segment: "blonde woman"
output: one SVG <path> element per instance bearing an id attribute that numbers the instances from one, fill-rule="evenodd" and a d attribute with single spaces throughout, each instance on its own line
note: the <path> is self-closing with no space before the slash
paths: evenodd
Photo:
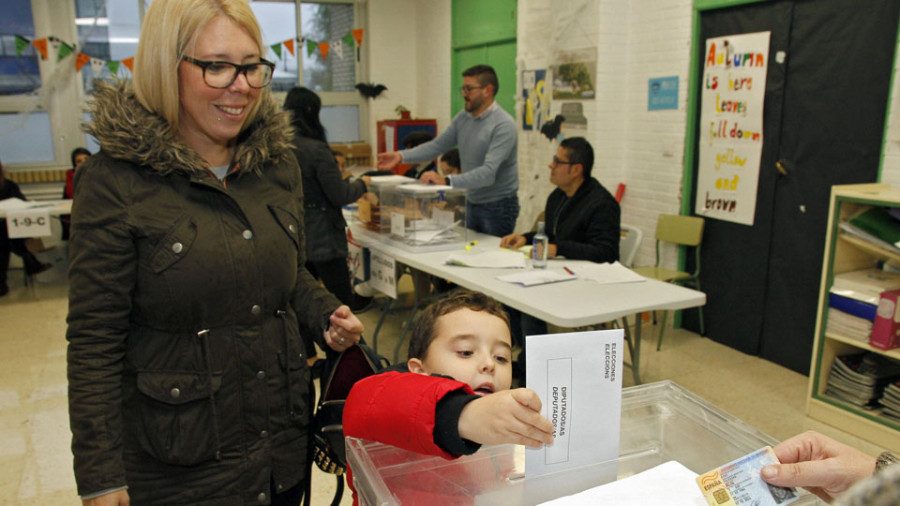
<path id="1" fill-rule="evenodd" d="M 300 171 L 290 148 L 289 120 L 271 100 L 267 89 L 274 66 L 265 60 L 259 27 L 244 0 L 153 0 L 145 16 L 131 83 L 98 84 L 88 131 L 100 141 L 101 150 L 77 170 L 72 218 L 68 369 L 70 415 L 78 490 L 85 505 L 127 505 L 300 504 L 306 482 L 311 386 L 301 329 L 329 352 L 340 352 L 359 340 L 363 326 L 345 305 L 317 285 L 303 266 L 305 259 Z"/>

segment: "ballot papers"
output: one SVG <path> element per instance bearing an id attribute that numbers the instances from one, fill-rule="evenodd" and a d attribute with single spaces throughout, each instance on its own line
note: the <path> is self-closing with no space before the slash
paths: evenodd
<path id="1" fill-rule="evenodd" d="M 526 336 L 527 355 L 526 360 L 527 386 L 538 394 L 542 402 L 542 414 L 554 424 L 554 443 L 537 449 L 527 448 L 525 456 L 525 478 L 538 476 L 618 459 L 621 411 L 623 329 L 607 330 L 532 336 Z M 617 472 L 615 464 L 605 468 L 610 474 L 608 481 L 614 480 Z"/>

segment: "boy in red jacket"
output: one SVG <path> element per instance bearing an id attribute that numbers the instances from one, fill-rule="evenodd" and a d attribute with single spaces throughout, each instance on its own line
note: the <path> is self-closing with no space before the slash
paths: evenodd
<path id="1" fill-rule="evenodd" d="M 410 340 L 408 363 L 356 382 L 346 401 L 343 417 L 344 435 L 381 442 L 412 451 L 451 459 L 477 451 L 482 444 L 519 444 L 534 447 L 552 443 L 553 424 L 540 414 L 541 402 L 536 392 L 526 388 L 512 389 L 511 344 L 508 318 L 499 303 L 491 297 L 475 292 L 460 292 L 438 301 L 424 309 L 415 322 Z M 352 475 L 348 475 L 348 482 L 352 484 Z"/>

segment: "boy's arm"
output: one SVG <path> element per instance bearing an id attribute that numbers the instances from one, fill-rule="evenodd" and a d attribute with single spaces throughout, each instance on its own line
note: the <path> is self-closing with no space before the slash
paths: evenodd
<path id="1" fill-rule="evenodd" d="M 460 456 L 444 449 L 435 442 L 436 417 L 439 402 L 452 392 L 458 392 L 473 396 L 473 391 L 466 384 L 443 377 L 397 372 L 386 372 L 360 380 L 355 384 L 346 400 L 343 417 L 344 435 L 377 441 L 420 453 L 450 458 Z M 455 409 L 452 401 L 448 409 Z"/>
<path id="2" fill-rule="evenodd" d="M 459 433 L 462 438 L 484 444 L 518 444 L 538 448 L 545 444 L 552 444 L 554 427 L 552 423 L 540 414 L 542 404 L 537 394 L 526 387 L 513 390 L 505 390 L 484 396 L 465 405 L 459 419 Z"/>
<path id="3" fill-rule="evenodd" d="M 469 394 L 461 390 L 457 390 L 449 393 L 437 403 L 434 436 L 435 444 L 446 452 L 456 456 L 473 454 L 480 448 L 481 444 L 462 438 L 459 431 L 459 423 L 463 408 L 470 402 L 478 399 L 479 395 Z"/>

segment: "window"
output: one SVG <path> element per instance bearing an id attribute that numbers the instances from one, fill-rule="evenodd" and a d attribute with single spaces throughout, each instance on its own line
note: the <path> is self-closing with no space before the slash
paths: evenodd
<path id="1" fill-rule="evenodd" d="M 12 95 L 30 93 L 41 86 L 41 78 L 38 63 L 38 53 L 34 46 L 30 44 L 25 45 L 25 38 L 32 41 L 35 36 L 34 24 L 30 0 L 5 0 L 4 15 L 0 17 L 0 95 Z"/>
<path id="2" fill-rule="evenodd" d="M 277 64 L 272 86 L 278 100 L 282 100 L 288 90 L 301 84 L 317 93 L 324 103 L 320 117 L 326 129 L 329 142 L 345 143 L 363 140 L 366 102 L 355 89 L 361 70 L 357 58 L 357 51 L 351 30 L 359 27 L 355 19 L 360 19 L 359 2 L 323 0 L 319 2 L 302 2 L 298 11 L 295 2 L 255 1 L 250 4 L 260 22 L 265 45 L 270 46 L 288 41 L 294 45 L 294 55 L 283 44 L 279 46 L 280 55 L 271 48 L 266 56 Z M 327 55 L 323 54 L 321 43 L 328 44 Z"/>
<path id="3" fill-rule="evenodd" d="M 76 14 L 75 20 L 80 50 L 92 58 L 91 63 L 82 67 L 81 74 L 84 92 L 88 92 L 93 89 L 93 80 L 97 78 L 110 79 L 115 75 L 121 78 L 127 78 L 131 74 L 118 62 L 135 55 L 140 32 L 140 4 L 138 0 L 75 0 Z"/>

